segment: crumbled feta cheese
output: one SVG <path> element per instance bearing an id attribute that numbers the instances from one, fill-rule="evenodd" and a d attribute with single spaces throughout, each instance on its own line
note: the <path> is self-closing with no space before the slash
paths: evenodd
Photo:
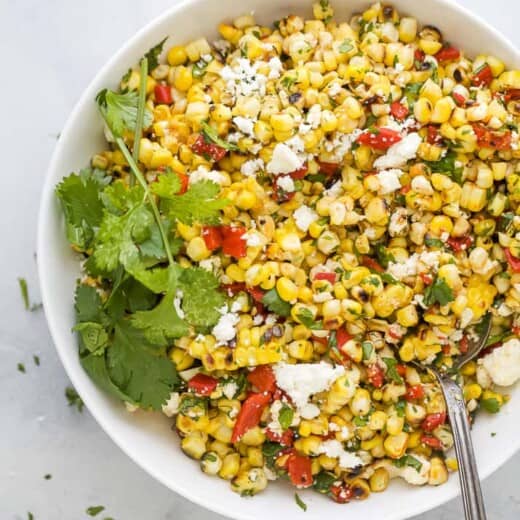
<path id="1" fill-rule="evenodd" d="M 259 158 L 257 159 L 252 159 L 244 162 L 241 166 L 241 173 L 246 176 L 250 177 L 251 176 L 256 176 L 257 172 L 261 171 L 265 168 L 264 161 Z"/>
<path id="2" fill-rule="evenodd" d="M 235 312 L 228 312 L 227 304 L 218 310 L 221 314 L 219 320 L 212 330 L 213 335 L 217 341 L 216 345 L 222 345 L 234 339 L 236 335 L 236 326 L 238 323 L 240 318 Z"/>
<path id="3" fill-rule="evenodd" d="M 385 155 L 380 157 L 374 162 L 374 166 L 379 170 L 395 168 L 399 168 L 405 165 L 408 160 L 412 159 L 416 156 L 417 150 L 422 141 L 421 137 L 416 133 L 410 133 L 400 141 L 390 147 Z"/>
<path id="4" fill-rule="evenodd" d="M 409 227 L 407 217 L 407 212 L 405 208 L 398 208 L 391 214 L 388 230 L 391 237 L 394 237 L 404 235 L 407 233 Z"/>
<path id="5" fill-rule="evenodd" d="M 290 176 L 286 175 L 281 175 L 277 180 L 277 186 L 287 193 L 294 192 L 295 190 L 295 185 L 293 180 Z"/>
<path id="6" fill-rule="evenodd" d="M 272 326 L 277 323 L 278 319 L 276 315 L 274 314 L 270 314 L 266 317 L 265 322 L 265 323 L 268 327 Z"/>
<path id="7" fill-rule="evenodd" d="M 328 389 L 337 378 L 345 374 L 345 368 L 342 366 L 333 366 L 323 361 L 319 363 L 308 363 L 294 364 L 279 363 L 273 367 L 278 387 L 285 391 L 299 411 L 301 416 L 305 418 L 313 418 L 320 414 L 317 407 L 309 411 L 304 408 L 309 404 L 309 400 L 311 396 L 317 393 Z"/>
<path id="8" fill-rule="evenodd" d="M 238 384 L 234 381 L 229 381 L 224 384 L 222 388 L 222 391 L 224 395 L 227 399 L 233 399 L 238 389 Z"/>
<path id="9" fill-rule="evenodd" d="M 509 340 L 499 347 L 494 349 L 487 355 L 479 360 L 479 364 L 487 371 L 490 377 L 495 384 L 501 386 L 510 386 L 520 379 L 520 339 L 514 338 Z"/>
<path id="10" fill-rule="evenodd" d="M 425 251 L 419 254 L 415 253 L 403 262 L 390 262 L 388 266 L 388 272 L 397 279 L 401 280 L 410 276 L 413 276 L 421 272 L 432 269 L 438 269 L 439 263 L 440 251 Z"/>
<path id="11" fill-rule="evenodd" d="M 411 182 L 411 186 L 412 190 L 424 195 L 433 195 L 433 188 L 429 180 L 423 175 L 420 175 L 413 178 Z"/>
<path id="12" fill-rule="evenodd" d="M 313 297 L 313 301 L 317 303 L 323 303 L 323 302 L 332 300 L 333 298 L 332 294 L 330 292 L 322 291 L 324 292 L 319 292 L 314 294 Z"/>
<path id="13" fill-rule="evenodd" d="M 173 303 L 174 308 L 179 318 L 184 319 L 185 315 L 185 314 L 181 306 L 183 296 L 183 292 L 181 290 L 177 289 L 175 297 Z"/>
<path id="14" fill-rule="evenodd" d="M 226 181 L 226 176 L 222 173 L 218 171 L 214 170 L 209 170 L 203 166 L 199 166 L 197 169 L 189 174 L 189 183 L 190 185 L 197 182 L 205 180 L 209 180 L 216 183 L 220 185 L 224 184 Z"/>
<path id="15" fill-rule="evenodd" d="M 266 244 L 267 242 L 266 238 L 259 232 L 254 230 L 250 230 L 242 237 L 246 239 L 246 242 L 247 246 L 252 247 L 262 246 Z"/>
<path id="16" fill-rule="evenodd" d="M 330 439 L 321 443 L 318 448 L 318 453 L 323 454 L 331 458 L 337 458 L 341 468 L 348 469 L 352 469 L 364 465 L 363 460 L 357 455 L 351 452 L 346 451 L 343 446 L 338 440 Z"/>
<path id="17" fill-rule="evenodd" d="M 310 108 L 307 114 L 306 120 L 308 124 L 310 124 L 313 129 L 318 128 L 320 124 L 321 120 L 321 116 L 322 108 L 320 104 L 315 104 L 310 107 Z"/>
<path id="18" fill-rule="evenodd" d="M 332 82 L 334 83 L 329 84 L 328 90 L 328 94 L 330 97 L 334 97 L 339 94 L 342 90 L 342 86 L 338 83 L 336 82 Z"/>
<path id="19" fill-rule="evenodd" d="M 403 173 L 401 170 L 393 168 L 394 169 L 384 170 L 379 172 L 376 176 L 378 178 L 380 185 L 380 193 L 383 195 L 391 193 L 401 188 L 401 184 L 399 178 Z"/>
<path id="20" fill-rule="evenodd" d="M 340 181 L 336 181 L 331 187 L 324 191 L 324 194 L 331 197 L 336 198 L 338 198 L 341 194 L 343 188 L 342 187 L 342 182 Z"/>
<path id="21" fill-rule="evenodd" d="M 420 455 L 414 454 L 413 456 L 421 463 L 421 467 L 419 471 L 414 467 L 406 465 L 401 468 L 397 468 L 392 464 L 393 469 L 390 470 L 390 475 L 395 477 L 396 476 L 400 477 L 410 484 L 420 486 L 426 484 L 428 481 L 431 464 L 428 460 Z"/>
<path id="22" fill-rule="evenodd" d="M 268 78 L 271 79 L 278 79 L 280 76 L 283 70 L 283 65 L 280 59 L 276 56 L 271 58 L 268 63 L 269 71 Z"/>
<path id="23" fill-rule="evenodd" d="M 293 216 L 297 227 L 302 231 L 307 232 L 311 224 L 319 218 L 316 212 L 307 206 L 306 205 L 302 205 L 294 211 Z"/>
<path id="24" fill-rule="evenodd" d="M 334 133 L 331 140 L 324 141 L 324 147 L 326 151 L 332 154 L 331 161 L 336 162 L 342 162 L 345 156 L 350 150 L 353 144 L 357 139 L 361 133 L 363 133 L 361 129 L 355 129 L 352 133 L 348 134 L 339 132 Z"/>
<path id="25" fill-rule="evenodd" d="M 238 129 L 244 134 L 251 137 L 254 137 L 254 125 L 255 121 L 253 119 L 241 116 L 237 116 L 233 118 L 233 122 Z"/>
<path id="26" fill-rule="evenodd" d="M 467 308 L 462 311 L 460 318 L 460 321 L 459 325 L 461 329 L 463 329 L 467 327 L 471 322 L 473 318 L 473 312 L 471 309 Z"/>
<path id="27" fill-rule="evenodd" d="M 513 310 L 505 303 L 503 301 L 499 307 L 498 307 L 497 311 L 500 316 L 507 317 L 513 314 Z"/>
<path id="28" fill-rule="evenodd" d="M 285 143 L 278 143 L 274 148 L 271 160 L 267 165 L 267 172 L 274 174 L 287 174 L 299 169 L 302 166 L 303 162 L 293 150 Z"/>
<path id="29" fill-rule="evenodd" d="M 264 322 L 264 317 L 262 314 L 258 314 L 254 316 L 253 321 L 253 325 L 257 326 L 260 325 Z"/>
<path id="30" fill-rule="evenodd" d="M 172 417 L 178 413 L 179 406 L 180 402 L 180 394 L 176 392 L 172 392 L 168 400 L 162 407 L 162 412 L 168 417 Z"/>
<path id="31" fill-rule="evenodd" d="M 220 74 L 226 85 L 226 89 L 235 96 L 249 96 L 256 93 L 265 96 L 267 77 L 257 72 L 259 65 L 258 63 L 251 63 L 249 59 L 243 58 L 239 58 L 233 67 L 227 65 L 221 69 Z"/>
<path id="32" fill-rule="evenodd" d="M 206 259 L 201 260 L 199 263 L 199 267 L 200 267 L 210 272 L 217 273 L 221 266 L 221 261 L 220 257 L 216 256 L 213 256 Z"/>

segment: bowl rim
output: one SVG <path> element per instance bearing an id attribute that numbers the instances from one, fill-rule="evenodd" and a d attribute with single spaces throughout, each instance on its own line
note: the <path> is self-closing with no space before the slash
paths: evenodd
<path id="1" fill-rule="evenodd" d="M 50 242 L 46 240 L 48 215 L 53 211 L 52 205 L 54 197 L 55 182 L 52 174 L 56 169 L 63 151 L 63 139 L 58 139 L 46 172 L 41 194 L 38 215 L 37 238 L 37 263 L 39 282 L 44 312 L 53 343 L 68 376 L 82 398 L 95 420 L 110 438 L 131 460 L 162 485 L 201 507 L 227 517 L 239 520 L 253 520 L 255 517 L 248 513 L 227 509 L 221 504 L 210 503 L 203 498 L 202 494 L 181 483 L 166 482 L 162 475 L 140 457 L 139 452 L 112 428 L 109 416 L 111 412 L 106 407 L 96 405 L 89 392 L 75 376 L 75 369 L 69 361 L 68 351 L 70 347 L 57 340 L 59 338 L 58 325 L 60 318 L 49 304 L 49 297 L 45 264 L 40 259 L 46 256 L 46 250 L 51 247 Z M 164 19 L 169 18 L 190 6 L 205 0 L 179 0 L 148 22 L 126 41 L 105 63 L 96 73 L 85 88 L 68 116 L 61 135 L 67 135 L 72 128 L 77 114 L 82 106 L 93 99 L 94 87 L 100 77 L 104 75 L 121 60 L 131 47 L 161 24 Z M 454 0 L 435 0 L 440 8 L 446 7 L 457 12 L 462 17 L 469 19 L 490 34 L 520 60 L 520 51 L 511 40 L 480 16 Z M 386 520 L 397 520 L 407 518 L 411 515 L 419 515 L 437 507 L 460 495 L 460 489 L 457 485 L 454 489 L 448 489 L 413 510 L 407 510 L 404 506 L 398 516 L 387 516 Z M 518 442 L 503 446 L 499 456 L 480 473 L 481 481 L 491 475 L 520 450 L 520 436 Z"/>

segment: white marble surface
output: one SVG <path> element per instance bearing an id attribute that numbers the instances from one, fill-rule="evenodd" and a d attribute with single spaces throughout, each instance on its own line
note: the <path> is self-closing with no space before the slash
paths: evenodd
<path id="1" fill-rule="evenodd" d="M 93 75 L 115 50 L 140 27 L 168 7 L 173 0 L 91 0 L 87 1 L 45 0 L 0 0 L 0 26 L 2 123 L 0 127 L 2 166 L 0 197 L 0 236 L 3 247 L 0 256 L 0 495 L 0 520 L 26 519 L 28 510 L 39 520 L 76 520 L 88 518 L 84 511 L 88 506 L 104 504 L 106 515 L 118 520 L 222 519 L 192 504 L 158 484 L 133 463 L 114 445 L 86 411 L 81 414 L 67 406 L 64 394 L 68 381 L 55 352 L 41 312 L 28 313 L 23 310 L 16 278 L 21 275 L 27 278 L 32 299 L 37 302 L 38 294 L 34 250 L 39 193 L 56 138 L 70 110 Z M 511 520 L 520 518 L 519 454 L 483 484 L 491 520 Z M 520 45 L 520 36 L 514 29 L 514 20 L 520 19 L 520 3 L 509 0 L 463 0 L 464 4 L 483 16 Z M 461 518 L 461 500 L 454 500 L 443 507 L 422 516 L 422 520 L 451 520 Z M 36 367 L 32 360 L 33 353 L 41 357 L 41 367 Z M 16 370 L 17 362 L 26 364 L 26 375 Z M 46 473 L 52 474 L 52 480 L 43 480 Z"/>

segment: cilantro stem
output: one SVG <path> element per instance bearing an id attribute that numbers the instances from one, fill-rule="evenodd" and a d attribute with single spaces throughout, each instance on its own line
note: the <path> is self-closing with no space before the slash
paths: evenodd
<path id="1" fill-rule="evenodd" d="M 167 236 L 163 226 L 158 208 L 152 193 L 150 192 L 149 187 L 135 160 L 133 158 L 129 150 L 121 136 L 116 138 L 116 143 L 120 149 L 128 163 L 133 173 L 143 188 L 151 205 L 154 216 L 158 226 L 167 256 L 169 264 L 173 266 L 174 262 Z"/>
<path id="2" fill-rule="evenodd" d="M 132 154 L 135 163 L 138 163 L 139 158 L 140 142 L 142 135 L 142 130 L 144 118 L 146 99 L 146 88 L 148 72 L 148 60 L 145 56 L 140 63 L 140 84 L 138 106 L 137 110 L 136 125 L 134 133 L 133 153 Z M 134 177 L 130 177 L 130 183 L 131 187 L 134 183 Z"/>

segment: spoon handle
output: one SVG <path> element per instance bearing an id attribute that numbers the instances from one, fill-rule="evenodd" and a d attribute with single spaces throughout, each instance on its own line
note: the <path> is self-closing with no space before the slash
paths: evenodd
<path id="1" fill-rule="evenodd" d="M 459 468 L 458 472 L 461 486 L 462 498 L 466 520 L 487 520 L 483 498 L 471 437 L 468 417 L 462 391 L 459 385 L 449 378 L 440 375 L 439 379 L 445 398 L 451 426 Z"/>

